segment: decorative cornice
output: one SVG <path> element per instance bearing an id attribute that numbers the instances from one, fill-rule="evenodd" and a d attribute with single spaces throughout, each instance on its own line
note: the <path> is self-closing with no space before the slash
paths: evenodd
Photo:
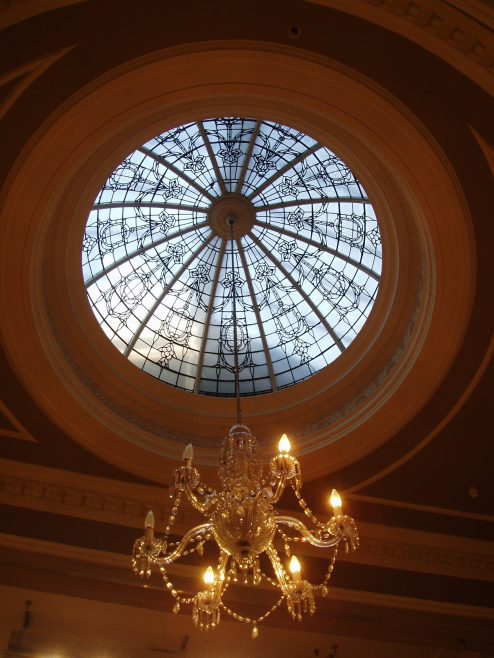
<path id="1" fill-rule="evenodd" d="M 409 38 L 433 52 L 487 89 L 492 89 L 492 76 L 494 72 L 494 40 L 493 36 L 494 12 L 486 4 L 481 8 L 470 3 L 462 2 L 461 9 L 451 6 L 457 2 L 446 3 L 441 0 L 348 0 L 343 8 L 341 3 L 334 0 L 307 0 L 310 2 L 344 11 L 375 23 Z"/>
<path id="2" fill-rule="evenodd" d="M 444 601 L 427 600 L 410 597 L 340 588 L 331 585 L 331 599 L 343 603 L 362 604 L 377 607 L 399 608 L 411 611 L 415 610 L 432 614 L 455 615 L 477 619 L 494 619 L 494 608 L 452 603 Z M 117 580 L 121 584 L 141 584 L 131 575 L 127 558 L 120 554 L 85 548 L 81 548 L 42 540 L 17 537 L 0 533 L 0 548 L 11 550 L 17 554 L 22 552 L 35 553 L 42 556 L 53 557 L 91 564 L 117 568 L 122 570 L 122 578 Z M 190 565 L 175 564 L 170 567 L 170 573 L 183 579 L 197 581 L 201 567 Z M 162 590 L 162 585 L 149 583 L 148 588 Z M 98 569 L 97 578 L 101 580 L 105 578 L 104 572 Z M 116 583 L 116 577 L 113 572 L 108 578 L 111 583 Z M 263 585 L 259 585 L 259 589 L 263 589 Z"/>
<path id="3" fill-rule="evenodd" d="M 366 2 L 392 14 L 398 16 L 446 42 L 481 65 L 489 69 L 489 73 L 493 73 L 494 55 L 494 45 L 492 35 L 489 39 L 488 27 L 473 21 L 471 16 L 459 11 L 450 5 L 446 6 L 444 2 L 436 0 L 381 0 L 366 0 Z"/>
<path id="4" fill-rule="evenodd" d="M 4 460 L 0 460 L 0 502 L 36 510 L 136 528 L 142 527 L 143 520 L 148 510 L 152 508 L 158 523 L 164 519 L 169 511 L 167 492 L 165 488 L 143 486 L 98 478 L 60 470 Z M 187 524 L 195 521 L 195 517 L 190 519 L 183 513 L 177 517 L 177 522 Z"/>
<path id="5" fill-rule="evenodd" d="M 433 546 L 419 537 L 417 542 L 402 542 L 394 540 L 386 540 L 381 537 L 369 538 L 365 535 L 366 526 L 359 529 L 362 535 L 357 562 L 384 567 L 438 574 L 445 576 L 471 578 L 494 582 L 494 556 L 484 548 L 485 553 L 456 550 L 450 546 L 450 538 L 442 536 L 443 548 Z"/>
<path id="6" fill-rule="evenodd" d="M 125 483 L 4 460 L 0 460 L 0 503 L 45 512 L 141 529 L 146 512 L 153 509 L 159 526 L 169 514 L 170 508 L 166 489 Z M 494 581 L 494 560 L 491 543 L 481 541 L 366 523 L 358 523 L 362 545 L 357 553 L 349 556 L 342 555 L 340 559 L 362 564 L 462 578 Z M 181 534 L 198 522 L 199 518 L 193 510 L 184 505 L 177 516 L 176 531 Z M 301 547 L 301 554 L 321 557 L 320 552 L 307 546 Z"/>
<path id="7" fill-rule="evenodd" d="M 376 496 L 354 493 L 347 490 L 344 497 L 349 500 L 373 504 L 385 507 L 392 507 L 404 510 L 412 510 L 418 512 L 424 512 L 428 514 L 436 514 L 451 517 L 472 519 L 487 523 L 494 523 L 494 515 L 488 515 L 474 512 L 417 503 L 399 500 L 392 500 Z"/>

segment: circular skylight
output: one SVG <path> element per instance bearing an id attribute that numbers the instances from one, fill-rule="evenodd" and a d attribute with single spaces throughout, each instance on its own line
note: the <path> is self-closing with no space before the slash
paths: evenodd
<path id="1" fill-rule="evenodd" d="M 348 167 L 336 155 L 307 135 L 277 123 L 244 118 L 217 118 L 182 126 L 155 137 L 129 155 L 111 174 L 92 207 L 85 230 L 82 258 L 84 280 L 91 307 L 101 327 L 118 350 L 135 365 L 164 382 L 187 391 L 223 396 L 234 396 L 233 295 L 235 290 L 241 395 L 254 395 L 282 389 L 308 378 L 338 358 L 358 335 L 370 312 L 378 290 L 382 255 L 379 227 L 367 195 Z M 235 218 L 232 268 L 231 235 L 227 218 Z"/>

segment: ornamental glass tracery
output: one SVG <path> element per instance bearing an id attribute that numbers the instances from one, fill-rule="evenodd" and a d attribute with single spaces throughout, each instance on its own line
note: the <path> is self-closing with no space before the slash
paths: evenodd
<path id="1" fill-rule="evenodd" d="M 82 259 L 84 280 L 92 310 L 109 339 L 130 361 L 158 379 L 185 390 L 223 396 L 234 395 L 233 350 L 233 290 L 236 294 L 241 395 L 271 392 L 306 379 L 335 360 L 357 336 L 369 314 L 377 293 L 381 269 L 382 249 L 377 219 L 365 192 L 348 167 L 328 149 L 299 131 L 276 123 L 243 118 L 217 118 L 178 127 L 152 139 L 129 155 L 112 173 L 96 199 L 86 224 Z M 231 267 L 230 236 L 224 219 L 233 213 L 238 220 L 234 240 L 235 268 Z"/>

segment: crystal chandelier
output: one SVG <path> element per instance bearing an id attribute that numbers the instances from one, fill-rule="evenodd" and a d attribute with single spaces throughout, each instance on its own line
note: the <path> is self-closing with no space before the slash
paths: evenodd
<path id="1" fill-rule="evenodd" d="M 325 596 L 339 546 L 343 542 L 346 552 L 358 548 L 359 539 L 354 519 L 342 513 L 342 503 L 339 494 L 333 489 L 329 500 L 333 513 L 328 521 L 318 520 L 301 495 L 302 479 L 299 461 L 290 452 L 290 441 L 284 433 L 278 444 L 278 454 L 273 457 L 265 474 L 259 457 L 257 440 L 242 422 L 239 388 L 238 348 L 235 285 L 233 285 L 233 342 L 237 421 L 224 440 L 220 454 L 219 476 L 222 487 L 217 491 L 202 482 L 198 471 L 193 465 L 193 447 L 189 444 L 184 451 L 182 464 L 175 469 L 169 496 L 174 500 L 163 536 L 155 536 L 153 511 L 149 511 L 145 519 L 145 534 L 134 542 L 132 560 L 133 571 L 142 578 L 149 578 L 153 566 L 159 569 L 165 584 L 175 601 L 173 612 L 178 613 L 181 605 L 191 604 L 193 621 L 202 630 L 211 630 L 219 624 L 222 611 L 233 619 L 251 625 L 253 639 L 258 637 L 258 625 L 285 602 L 292 619 L 302 621 L 303 615 L 315 613 L 315 595 Z M 167 567 L 181 557 L 195 552 L 202 556 L 204 544 L 209 541 L 215 542 L 219 551 L 216 568 L 208 566 L 204 573 L 202 588 L 193 595 L 175 588 L 167 573 Z M 238 583 L 258 585 L 263 581 L 277 590 L 279 595 L 275 603 L 261 616 L 254 619 L 235 612 L 225 602 L 224 595 L 230 584 Z M 332 549 L 327 570 L 321 583 L 313 584 L 302 577 L 301 564 L 290 548 L 295 543 L 308 543 L 319 549 Z M 184 495 L 192 506 L 204 516 L 204 521 L 190 530 L 178 541 L 170 541 L 170 535 Z M 292 489 L 310 527 L 298 518 L 279 513 L 275 507 L 288 485 Z M 233 249 L 235 215 L 229 214 L 225 221 L 231 227 L 232 271 L 235 276 Z"/>

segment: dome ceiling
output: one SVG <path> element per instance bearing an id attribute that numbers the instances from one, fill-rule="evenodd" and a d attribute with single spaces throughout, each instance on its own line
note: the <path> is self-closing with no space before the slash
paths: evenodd
<path id="1" fill-rule="evenodd" d="M 271 313 L 273 332 L 251 312 L 248 330 L 264 326 L 267 351 L 259 334 L 245 333 L 262 376 L 244 366 L 244 396 L 260 382 L 275 394 L 246 396 L 242 404 L 246 422 L 267 447 L 285 430 L 304 457 L 307 479 L 346 468 L 352 481 L 373 475 L 369 461 L 354 478 L 349 466 L 370 454 L 384 454 L 389 443 L 400 455 L 421 439 L 414 431 L 408 444 L 401 432 L 438 389 L 456 356 L 466 329 L 473 291 L 472 245 L 456 179 L 442 163 L 440 150 L 432 139 L 426 110 L 413 118 L 415 95 L 408 97 L 364 57 L 361 75 L 353 75 L 354 49 L 346 49 L 339 63 L 337 44 L 322 37 L 311 40 L 312 54 L 304 50 L 302 41 L 267 45 L 260 42 L 189 44 L 165 52 L 145 41 L 145 51 L 121 52 L 110 69 L 93 59 L 95 70 L 85 70 L 77 97 L 68 89 L 67 102 L 33 143 L 29 159 L 12 174 L 22 187 L 5 200 L 5 241 L 10 269 L 3 288 L 8 311 L 4 342 L 26 388 L 73 440 L 126 469 L 159 481 L 188 441 L 195 445 L 202 464 L 216 463 L 216 446 L 234 418 L 231 381 L 215 381 L 219 342 L 208 348 L 205 329 L 226 327 L 223 344 L 228 348 L 229 241 L 223 221 L 233 211 L 244 223 L 234 243 L 236 270 L 244 282 L 241 299 L 261 313 Z M 267 126 L 294 126 L 308 136 L 302 147 L 323 146 L 309 155 L 312 172 L 336 153 L 331 177 L 353 170 L 364 185 L 347 189 L 348 206 L 337 183 L 314 195 L 303 186 L 297 195 L 281 197 L 278 187 L 304 167 L 303 150 L 265 173 L 266 186 L 255 181 L 256 168 L 269 166 L 253 148 L 240 190 L 235 192 L 239 174 L 227 168 L 219 154 L 227 144 L 214 134 L 217 117 L 243 117 L 250 134 L 233 147 L 246 154 L 258 118 Z M 344 346 L 329 367 L 315 367 L 338 341 L 326 330 L 327 350 L 312 356 L 313 376 L 299 375 L 305 343 L 317 344 L 305 334 L 282 346 L 279 333 L 297 325 L 296 321 L 275 327 L 279 300 L 262 305 L 262 289 L 251 254 L 256 254 L 298 301 L 294 304 L 315 335 L 319 318 L 299 293 L 304 292 L 324 319 L 330 317 L 318 301 L 341 291 L 337 281 L 322 281 L 314 269 L 333 268 L 357 286 L 364 286 L 362 266 L 352 271 L 350 258 L 381 278 L 369 318 L 363 316 L 365 294 L 360 294 L 360 326 L 354 322 L 351 296 L 332 301 L 338 318 L 328 324 Z M 369 262 L 352 242 L 350 227 L 365 213 L 366 221 L 378 217 L 384 261 Z M 198 258 L 209 258 L 206 292 L 216 283 L 217 295 L 204 298 L 201 310 L 190 274 L 203 264 L 190 259 L 201 248 Z M 143 321 L 167 287 L 176 292 L 147 330 Z M 298 383 L 295 387 L 269 371 L 267 354 L 273 363 L 296 357 L 299 362 L 280 372 Z M 164 191 L 184 189 L 184 197 L 164 200 L 181 207 L 157 208 Z M 327 199 L 325 234 L 316 234 L 317 214 Z M 144 304 L 139 303 L 146 274 L 157 279 Z M 177 154 L 158 152 L 164 130 Z M 324 10 L 311 6 L 306 14 L 315 28 Z M 92 269 L 81 274 L 81 249 L 86 227 L 85 257 Z M 95 203 L 131 204 L 129 208 L 91 209 Z M 183 381 L 186 367 L 202 371 L 192 383 Z M 185 248 L 181 264 L 166 248 L 174 245 Z M 172 142 L 179 125 L 183 130 L 185 151 Z M 190 338 L 184 303 L 192 292 Z M 89 291 L 102 313 L 96 320 L 87 298 Z M 297 215 L 299 206 L 310 223 L 300 230 Z M 254 295 L 249 288 L 241 253 L 246 257 Z M 162 325 L 173 340 L 157 342 Z M 219 294 L 226 304 L 208 319 L 208 309 L 220 305 Z M 156 151 L 167 163 L 160 163 L 142 150 Z M 329 245 L 340 253 L 334 259 L 322 248 Z M 18 223 L 17 217 L 36 218 L 36 224 Z M 148 207 L 137 207 L 136 200 L 144 193 Z M 150 253 L 162 271 L 151 272 Z M 334 11 L 342 26 L 353 21 Z M 222 246 L 225 251 L 222 268 L 216 265 Z M 206 389 L 205 367 L 213 372 Z M 161 383 L 172 372 L 172 387 Z M 412 109 L 405 114 L 397 99 Z M 101 221 L 95 235 L 88 228 Z M 190 395 L 195 390 L 214 395 Z M 371 244 L 372 228 L 364 239 Z M 143 267 L 131 270 L 140 258 Z"/>
<path id="2" fill-rule="evenodd" d="M 271 392 L 305 380 L 335 360 L 352 342 L 369 316 L 377 292 L 381 269 L 381 238 L 375 214 L 365 192 L 351 171 L 334 153 L 300 131 L 277 123 L 244 118 L 225 117 L 183 125 L 151 139 L 128 156 L 110 175 L 94 204 L 86 226 L 83 247 L 83 269 L 86 288 L 94 314 L 110 340 L 132 363 L 159 379 L 184 390 L 215 395 L 234 395 L 233 298 L 235 292 L 239 346 L 240 390 L 243 395 Z M 232 234 L 226 223 L 227 217 L 236 220 Z"/>

